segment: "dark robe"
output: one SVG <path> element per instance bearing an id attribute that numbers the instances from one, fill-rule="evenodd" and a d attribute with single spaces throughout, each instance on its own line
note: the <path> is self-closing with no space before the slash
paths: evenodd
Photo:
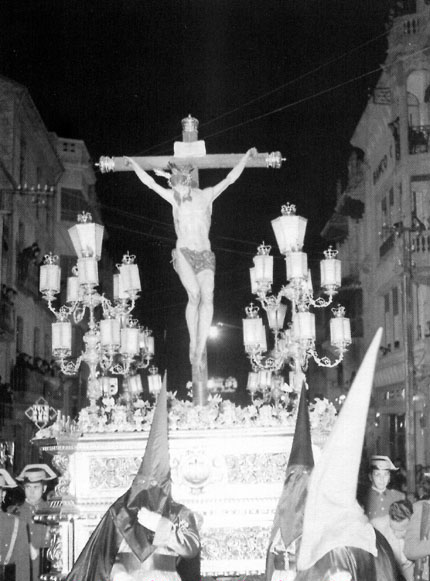
<path id="1" fill-rule="evenodd" d="M 15 567 L 15 571 L 11 571 L 16 581 L 30 581 L 30 560 L 29 547 L 25 523 L 13 515 L 5 513 L 0 510 L 0 561 L 3 565 L 9 552 L 14 531 L 15 526 L 17 526 L 14 546 L 7 567 L 11 568 Z M 8 571 L 4 570 L 3 573 L 7 575 Z"/>
<path id="2" fill-rule="evenodd" d="M 137 506 L 142 502 L 148 507 L 148 498 L 140 498 L 135 506 L 134 500 L 129 502 L 130 491 L 128 491 L 114 503 L 105 514 L 88 541 L 67 577 L 65 581 L 110 581 L 112 569 L 122 540 L 125 540 L 138 560 L 142 562 L 150 558 L 156 547 L 152 543 L 154 533 L 137 523 Z M 200 578 L 200 552 L 195 550 L 191 559 L 179 559 L 178 571 L 183 581 L 195 581 Z M 163 508 L 163 515 L 174 523 L 180 511 L 185 508 L 169 498 Z M 198 533 L 192 513 L 186 509 L 190 520 L 190 532 Z M 140 494 L 146 496 L 149 491 L 145 491 Z"/>
<path id="3" fill-rule="evenodd" d="M 352 581 L 402 581 L 404 580 L 391 548 L 385 538 L 380 532 L 376 530 L 376 544 L 378 552 L 377 558 L 367 551 L 353 547 L 340 547 L 333 550 L 326 554 L 309 569 L 302 571 L 298 571 L 295 581 L 330 581 L 334 573 L 338 571 L 348 571 L 351 575 Z"/>

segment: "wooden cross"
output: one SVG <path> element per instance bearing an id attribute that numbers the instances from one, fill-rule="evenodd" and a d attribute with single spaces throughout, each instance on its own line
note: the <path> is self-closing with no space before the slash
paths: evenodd
<path id="1" fill-rule="evenodd" d="M 235 167 L 244 154 L 206 154 L 204 141 L 198 141 L 198 120 L 190 116 L 182 120 L 182 142 L 174 142 L 175 152 L 173 156 L 157 156 L 133 157 L 136 163 L 140 165 L 145 171 L 164 170 L 168 167 L 169 162 L 181 166 L 193 166 L 193 178 L 198 185 L 198 169 L 218 169 Z M 208 380 L 207 357 L 207 350 L 205 349 L 202 362 L 198 365 L 192 364 L 193 401 L 194 405 L 206 405 L 208 398 L 208 391 L 207 386 Z M 280 168 L 284 160 L 279 152 L 259 153 L 248 160 L 246 167 L 261 168 Z M 98 163 L 101 173 L 128 171 L 134 170 L 123 157 L 112 157 L 102 156 Z"/>

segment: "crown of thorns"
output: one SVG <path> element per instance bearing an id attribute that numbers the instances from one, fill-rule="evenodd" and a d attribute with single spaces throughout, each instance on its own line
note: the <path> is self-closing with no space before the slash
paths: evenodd
<path id="1" fill-rule="evenodd" d="M 180 182 L 190 186 L 192 182 L 192 177 L 191 173 L 194 168 L 190 165 L 182 166 L 178 166 L 172 162 L 168 162 L 168 168 L 169 172 L 160 170 L 155 170 L 156 174 L 166 178 L 170 186 L 172 186 L 172 182 L 176 183 Z"/>

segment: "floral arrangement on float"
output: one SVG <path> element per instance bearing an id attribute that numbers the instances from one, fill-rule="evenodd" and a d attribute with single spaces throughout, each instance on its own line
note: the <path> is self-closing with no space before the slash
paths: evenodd
<path id="1" fill-rule="evenodd" d="M 254 398 L 249 406 L 240 406 L 222 398 L 219 394 L 210 395 L 207 404 L 203 406 L 197 406 L 189 399 L 179 399 L 176 392 L 168 392 L 169 430 L 231 429 L 262 427 L 281 427 L 294 429 L 296 417 L 298 399 L 297 394 L 284 384 L 281 396 L 275 400 L 266 397 Z M 101 399 L 99 404 L 81 409 L 77 420 L 72 420 L 58 412 L 53 423 L 40 429 L 34 438 L 57 438 L 63 436 L 78 436 L 95 433 L 138 432 L 149 431 L 151 424 L 156 400 L 149 401 L 137 398 L 131 402 L 123 403 L 110 395 Z M 310 419 L 312 432 L 324 436 L 330 432 L 337 414 L 335 406 L 326 398 L 317 398 L 309 404 Z"/>

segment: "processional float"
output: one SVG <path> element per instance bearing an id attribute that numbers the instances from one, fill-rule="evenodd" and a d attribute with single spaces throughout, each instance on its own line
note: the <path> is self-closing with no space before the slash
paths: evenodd
<path id="1" fill-rule="evenodd" d="M 248 386 L 254 401 L 249 407 L 239 408 L 232 403 L 207 399 L 207 369 L 193 369 L 193 402 L 180 402 L 172 396 L 169 414 L 169 438 L 174 498 L 192 509 L 196 514 L 202 541 L 202 576 L 221 577 L 264 573 L 267 543 L 275 509 L 282 487 L 295 425 L 294 393 L 310 356 L 317 357 L 310 307 L 329 306 L 340 283 L 340 264 L 332 250 L 325 258 L 323 288 L 330 298 L 326 301 L 313 298 L 310 276 L 301 253 L 304 233 L 301 240 L 285 246 L 291 226 L 283 221 L 283 230 L 274 226 L 280 249 L 286 256 L 288 285 L 276 296 L 272 296 L 269 252 L 264 248 L 254 260 L 255 270 L 251 273 L 252 289 L 268 315 L 274 335 L 275 347 L 268 353 L 262 321 L 253 307 L 244 323 L 245 348 L 253 367 Z M 69 230 L 77 256 L 77 265 L 68 280 L 66 305 L 56 310 L 52 304 L 60 290 L 60 270 L 55 255 L 48 255 L 41 269 L 40 289 L 56 319 L 52 326 L 53 354 L 65 374 L 76 373 L 83 363 L 89 367 L 88 396 L 90 405 L 81 411 L 77 423 L 58 415 L 53 425 L 42 425 L 33 443 L 52 456 L 52 463 L 60 475 L 48 510 L 36 517 L 51 525 L 51 573 L 44 578 L 54 581 L 67 573 L 106 509 L 129 487 L 143 455 L 151 419 L 151 410 L 141 398 L 142 388 L 137 370 L 148 367 L 154 355 L 154 341 L 150 332 L 132 317 L 132 311 L 141 289 L 135 257 L 125 254 L 115 277 L 113 302 L 98 292 L 97 262 L 100 258 L 103 229 L 84 214 L 79 223 Z M 133 158 L 147 170 L 163 169 L 169 161 L 193 165 L 195 169 L 233 167 L 242 155 L 207 155 L 203 142 L 197 139 L 197 121 L 190 116 L 183 120 L 183 141 L 175 143 L 173 157 Z M 334 422 L 335 408 L 322 400 L 310 410 L 314 446 L 321 446 Z M 332 342 L 340 354 L 333 363 L 321 358 L 321 364 L 333 365 L 341 360 L 350 339 L 349 324 L 342 310 L 335 314 Z M 85 350 L 72 360 L 72 322 L 82 322 L 86 314 L 89 318 L 88 331 L 84 334 Z M 258 154 L 248 165 L 252 167 L 281 167 L 281 153 L 271 154 Z M 99 167 L 102 172 L 129 170 L 122 158 L 101 157 Z M 156 396 L 162 380 L 154 367 L 150 376 L 150 392 Z M 283 368 L 291 368 L 294 377 L 291 388 L 280 379 Z M 284 331 L 282 321 L 286 314 L 285 299 L 290 301 L 291 321 Z M 122 376 L 122 389 L 118 389 L 117 376 Z"/>

